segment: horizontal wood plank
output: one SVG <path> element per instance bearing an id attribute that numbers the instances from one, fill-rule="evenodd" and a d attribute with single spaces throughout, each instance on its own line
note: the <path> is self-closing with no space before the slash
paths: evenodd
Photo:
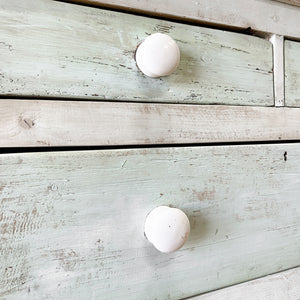
<path id="1" fill-rule="evenodd" d="M 202 143 L 254 141 L 290 140 L 300 139 L 300 109 L 294 108 L 223 106 L 160 104 L 74 101 L 19 100 L 8 99 L 0 101 L 0 147 L 76 146 L 118 145 L 153 144 Z"/>
<path id="2" fill-rule="evenodd" d="M 250 28 L 254 30 L 286 36 L 300 39 L 300 27 L 295 25 L 299 23 L 300 15 L 299 0 L 284 0 L 280 1 L 260 0 L 226 0 L 221 2 L 208 0 L 187 0 L 183 1 L 177 0 L 170 1 L 166 0 L 153 0 L 149 1 L 129 0 L 70 0 L 71 2 L 97 5 L 103 7 L 108 7 L 119 8 L 131 11 L 136 11 L 146 13 L 152 15 L 162 15 L 174 19 L 187 20 L 195 22 L 215 25 L 223 27 L 231 27 L 245 29 Z M 279 2 L 285 2 L 296 6 L 289 5 Z"/>
<path id="3" fill-rule="evenodd" d="M 279 144 L 275 145 L 139 149 L 102 151 L 11 154 L 0 155 L 0 297 L 7 299 L 93 299 L 179 299 L 245 281 L 296 266 L 300 259 L 300 165 L 299 161 L 300 144 Z M 170 254 L 159 253 L 144 237 L 144 221 L 147 214 L 157 205 L 171 205 L 182 209 L 189 217 L 191 224 L 191 234 L 185 246 L 177 252 Z"/>
<path id="4" fill-rule="evenodd" d="M 266 300 L 293 300 L 300 299 L 300 267 L 293 269 L 267 276 L 262 278 L 226 288 L 213 292 L 203 295 L 190 298 L 190 300 L 215 300 L 219 299 L 226 300 L 238 300 L 242 299 L 247 300 L 259 299 Z"/>
<path id="5" fill-rule="evenodd" d="M 300 107 L 300 43 L 291 41 L 285 41 L 285 93 L 286 105 L 292 107 Z"/>
<path id="6" fill-rule="evenodd" d="M 157 102 L 247 105 L 273 106 L 272 46 L 270 42 L 256 37 L 160 20 L 54 1 L 44 0 L 27 0 L 23 1 L 13 0 L 0 0 L 0 95 L 58 97 L 65 97 L 108 100 L 126 100 L 144 102 Z M 152 79 L 145 76 L 138 70 L 134 58 L 134 54 L 138 44 L 150 34 L 157 32 L 167 33 L 176 40 L 181 52 L 181 61 L 175 73 L 170 76 L 158 79 Z"/>
<path id="7" fill-rule="evenodd" d="M 300 6 L 300 1 L 298 0 L 275 0 L 277 1 L 292 5 L 299 6 Z"/>

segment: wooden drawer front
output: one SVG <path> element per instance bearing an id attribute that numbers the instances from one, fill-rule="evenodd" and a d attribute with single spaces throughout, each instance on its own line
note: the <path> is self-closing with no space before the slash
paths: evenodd
<path id="1" fill-rule="evenodd" d="M 104 100 L 108 99 L 138 101 L 251 105 L 272 106 L 273 102 L 272 48 L 270 42 L 257 37 L 181 24 L 71 4 L 45 0 L 8 1 L 0 0 L 0 56 L 1 66 L 0 83 L 2 95 L 12 95 L 58 97 L 75 97 Z M 149 79 L 138 70 L 134 58 L 134 53 L 138 44 L 150 34 L 155 32 L 167 33 L 176 40 L 181 52 L 181 62 L 175 73 L 168 77 L 159 79 Z"/>
<path id="2" fill-rule="evenodd" d="M 300 257 L 300 165 L 299 161 L 300 144 L 282 144 L 278 145 L 265 145 L 117 150 L 20 154 L 7 154 L 0 157 L 0 295 L 6 299 L 21 299 L 29 295 L 33 299 L 179 299 L 265 275 L 298 265 Z M 191 234 L 185 246 L 174 254 L 163 254 L 154 249 L 143 236 L 144 220 L 149 211 L 158 205 L 172 205 L 185 211 L 191 221 Z"/>
<path id="3" fill-rule="evenodd" d="M 285 41 L 285 97 L 286 105 L 294 107 L 300 107 L 300 43 L 291 41 Z"/>

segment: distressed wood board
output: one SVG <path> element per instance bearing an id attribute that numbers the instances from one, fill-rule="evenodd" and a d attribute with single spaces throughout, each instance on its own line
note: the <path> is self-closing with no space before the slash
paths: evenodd
<path id="1" fill-rule="evenodd" d="M 145 101 L 158 102 L 205 103 L 270 106 L 274 104 L 273 95 L 272 46 L 270 42 L 256 37 L 235 33 L 164 21 L 160 20 L 54 1 L 42 0 L 9 1 L 0 0 L 0 95 L 77 98 L 87 99 Z M 175 73 L 165 78 L 152 79 L 145 76 L 138 70 L 134 59 L 134 55 L 137 45 L 149 35 L 156 32 L 167 33 L 175 39 L 181 51 L 181 61 Z"/>
<path id="2" fill-rule="evenodd" d="M 300 110 L 296 108 L 285 108 L 241 106 L 203 105 L 186 105 L 164 104 L 75 101 L 18 100 L 8 99 L 0 101 L 0 147 L 26 147 L 49 146 L 80 146 L 158 144 L 201 143 L 284 140 L 300 140 Z"/>
<path id="3" fill-rule="evenodd" d="M 299 265 L 300 253 L 300 144 L 275 144 L 238 146 L 108 150 L 102 151 L 7 154 L 0 156 L 0 298 L 5 299 L 119 299 L 180 299 L 242 282 Z M 149 211 L 158 205 L 172 205 L 181 209 L 188 215 L 191 225 L 190 238 L 182 249 L 172 254 L 161 254 L 144 238 L 144 220 Z"/>
<path id="4" fill-rule="evenodd" d="M 71 0 L 70 2 L 97 5 L 101 7 L 108 7 L 137 12 L 142 12 L 151 15 L 164 16 L 170 18 L 189 21 L 223 27 L 227 27 L 239 29 L 245 29 L 250 28 L 256 31 L 260 31 L 268 33 L 273 33 L 281 35 L 300 39 L 300 27 L 296 25 L 299 22 L 300 16 L 299 0 L 284 0 L 280 1 L 262 0 L 225 0 L 221 1 L 201 0 L 187 0 L 183 1 L 177 0 L 170 1 L 166 0 L 153 0 L 149 1 L 129 0 Z M 296 6 L 289 5 L 279 2 L 285 2 Z"/>
<path id="5" fill-rule="evenodd" d="M 238 300 L 242 299 L 247 300 L 259 299 L 266 300 L 293 300 L 300 299 L 300 267 L 281 272 L 278 273 L 237 285 L 226 288 L 213 292 L 203 295 L 190 298 L 190 300 L 214 300 L 218 299 L 227 300 Z"/>
<path id="6" fill-rule="evenodd" d="M 300 6 L 300 1 L 298 0 L 275 0 L 277 1 L 288 4 L 298 6 Z"/>
<path id="7" fill-rule="evenodd" d="M 287 106 L 296 107 L 300 107 L 300 43 L 286 40 L 285 43 L 285 101 Z"/>

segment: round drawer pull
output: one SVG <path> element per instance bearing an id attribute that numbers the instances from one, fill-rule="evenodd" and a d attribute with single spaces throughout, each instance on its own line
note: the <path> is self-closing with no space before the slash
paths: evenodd
<path id="1" fill-rule="evenodd" d="M 140 70 L 146 75 L 150 77 L 160 77 L 169 75 L 174 72 L 178 65 L 180 60 L 180 52 L 178 47 L 175 41 L 169 36 L 165 34 L 159 33 L 154 33 L 146 38 L 138 47 L 136 51 L 136 62 Z"/>
<path id="2" fill-rule="evenodd" d="M 151 211 L 148 215 L 145 222 L 145 235 L 149 241 L 153 244 L 155 248 L 161 252 L 168 253 L 173 252 L 177 250 L 183 246 L 187 239 L 190 231 L 190 224 L 188 218 L 182 210 L 175 208 L 171 208 L 167 206 L 159 206 Z"/>

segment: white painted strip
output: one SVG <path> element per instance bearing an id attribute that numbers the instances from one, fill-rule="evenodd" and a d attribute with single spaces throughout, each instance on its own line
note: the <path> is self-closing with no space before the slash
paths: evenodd
<path id="1" fill-rule="evenodd" d="M 300 139 L 300 109 L 294 108 L 259 107 L 204 105 L 149 104 L 133 103 L 73 101 L 19 100 L 8 99 L 0 101 L 0 147 L 42 146 L 69 146 L 153 144 L 201 143 L 252 141 L 283 140 L 295 140 Z"/>
<path id="2" fill-rule="evenodd" d="M 296 268 L 264 277 L 244 283 L 236 285 L 213 292 L 203 295 L 191 298 L 191 300 L 241 300 L 239 299 L 248 300 L 260 299 L 265 300 L 293 300 L 300 299 L 300 268 Z"/>
<path id="3" fill-rule="evenodd" d="M 275 34 L 270 37 L 270 41 L 272 42 L 273 46 L 273 63 L 274 85 L 274 92 L 275 106 L 284 106 L 285 103 L 284 86 L 284 37 L 279 35 L 278 35 Z"/>

